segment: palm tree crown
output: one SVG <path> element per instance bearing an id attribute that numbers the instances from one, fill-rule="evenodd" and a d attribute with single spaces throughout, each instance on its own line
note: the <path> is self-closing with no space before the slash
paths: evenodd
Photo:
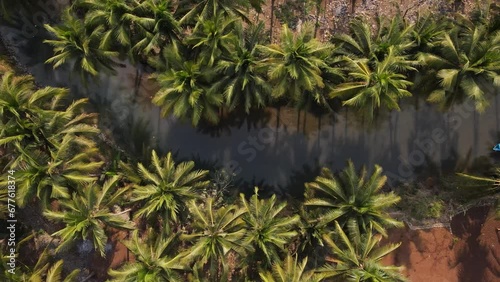
<path id="1" fill-rule="evenodd" d="M 310 95 L 316 103 L 321 104 L 325 103 L 321 91 L 325 86 L 322 75 L 325 70 L 329 69 L 326 59 L 331 54 L 333 46 L 321 43 L 313 38 L 311 26 L 306 25 L 304 28 L 296 37 L 285 24 L 282 31 L 280 44 L 272 44 L 268 46 L 259 45 L 258 47 L 264 58 L 261 62 L 262 66 L 268 69 L 268 76 L 273 88 L 272 94 L 274 98 L 280 98 L 287 95 L 297 104 L 306 99 L 306 95 Z"/>
<path id="2" fill-rule="evenodd" d="M 101 186 L 96 183 L 84 188 L 81 193 L 73 193 L 72 199 L 64 199 L 60 201 L 64 211 L 45 211 L 44 215 L 53 220 L 62 221 L 67 225 L 64 228 L 54 233 L 53 236 L 60 236 L 63 242 L 57 247 L 60 250 L 73 243 L 79 237 L 85 239 L 90 237 L 96 250 L 100 252 L 101 256 L 105 257 L 105 245 L 107 242 L 107 237 L 104 228 L 109 227 L 129 229 L 134 229 L 133 223 L 126 220 L 114 213 L 109 209 L 120 200 L 126 190 L 125 188 L 117 189 L 120 178 L 116 176 L 107 181 Z"/>
<path id="3" fill-rule="evenodd" d="M 324 278 L 332 278 L 336 281 L 383 282 L 388 281 L 403 282 L 408 280 L 401 274 L 402 268 L 393 266 L 384 266 L 379 262 L 382 258 L 393 251 L 401 245 L 399 244 L 392 244 L 381 247 L 377 246 L 382 237 L 373 234 L 370 227 L 367 233 L 363 235 L 358 234 L 353 237 L 348 237 L 337 222 L 335 222 L 336 232 L 338 239 L 334 241 L 330 236 L 325 235 L 325 240 L 331 249 L 333 257 L 334 264 L 330 265 L 326 265 L 317 272 Z"/>
<path id="4" fill-rule="evenodd" d="M 305 281 L 312 282 L 317 282 L 322 281 L 321 276 L 314 273 L 314 271 L 306 271 L 307 257 L 300 262 L 298 262 L 297 256 L 293 257 L 291 255 L 287 255 L 287 256 L 283 262 L 277 262 L 273 264 L 272 272 L 260 272 L 259 275 L 263 282 L 301 282 Z"/>
<path id="5" fill-rule="evenodd" d="M 114 278 L 110 281 L 131 282 L 144 282 L 148 281 L 169 282 L 185 281 L 181 278 L 180 271 L 184 270 L 187 268 L 179 262 L 180 256 L 170 257 L 171 253 L 176 251 L 176 241 L 178 236 L 174 234 L 168 235 L 164 232 L 157 234 L 151 227 L 146 234 L 148 234 L 145 240 L 139 239 L 139 231 L 135 229 L 132 235 L 132 239 L 124 242 L 125 246 L 135 255 L 135 262 L 126 264 L 117 270 L 109 269 L 109 275 Z"/>
<path id="6" fill-rule="evenodd" d="M 142 206 L 135 212 L 135 217 L 144 217 L 157 220 L 162 218 L 167 226 L 171 221 L 177 222 L 180 216 L 185 210 L 185 205 L 189 200 L 197 198 L 199 194 L 197 190 L 201 189 L 208 186 L 210 182 L 206 178 L 208 171 L 202 170 L 194 170 L 194 161 L 184 162 L 176 164 L 173 159 L 172 155 L 170 152 L 161 160 L 153 149 L 150 168 L 145 167 L 142 163 L 137 164 L 137 169 L 133 168 L 129 165 L 122 163 L 122 167 L 124 171 L 124 177 L 129 179 L 132 183 L 132 196 L 131 200 L 135 202 L 141 202 Z"/>
<path id="7" fill-rule="evenodd" d="M 349 229 L 349 233 L 355 234 L 367 230 L 368 226 L 373 225 L 376 231 L 386 236 L 385 227 L 401 227 L 402 223 L 393 219 L 388 215 L 386 210 L 398 202 L 401 198 L 393 193 L 379 193 L 385 183 L 387 178 L 382 175 L 382 168 L 376 165 L 372 175 L 368 179 L 366 168 L 362 169 L 358 176 L 352 161 L 348 161 L 348 166 L 342 171 L 338 177 L 334 177 L 328 169 L 323 169 L 322 174 L 316 178 L 314 182 L 306 183 L 306 206 L 319 208 L 323 213 L 318 220 L 328 223 L 336 220 Z"/>
<path id="8" fill-rule="evenodd" d="M 244 195 L 240 193 L 240 200 L 246 212 L 242 217 L 246 224 L 247 233 L 245 238 L 245 242 L 253 246 L 257 255 L 253 259 L 257 260 L 261 259 L 263 253 L 268 265 L 271 265 L 273 261 L 280 260 L 280 253 L 288 242 L 290 242 L 291 238 L 297 235 L 297 232 L 293 230 L 294 225 L 298 224 L 299 220 L 299 216 L 284 217 L 281 215 L 286 206 L 286 202 L 278 203 L 274 194 L 270 199 L 258 199 L 258 188 L 248 202 Z"/>
<path id="9" fill-rule="evenodd" d="M 476 110 L 480 112 L 484 111 L 489 104 L 487 97 L 494 94 L 496 88 L 500 87 L 500 32 L 489 35 L 485 26 L 470 25 L 461 29 L 455 29 L 450 33 L 445 33 L 439 43 L 439 47 L 436 52 L 430 53 L 422 53 L 419 57 L 420 61 L 436 71 L 436 76 L 439 80 L 439 88 L 429 95 L 428 100 L 439 104 L 444 108 L 448 108 L 454 104 L 469 100 L 475 104 Z"/>

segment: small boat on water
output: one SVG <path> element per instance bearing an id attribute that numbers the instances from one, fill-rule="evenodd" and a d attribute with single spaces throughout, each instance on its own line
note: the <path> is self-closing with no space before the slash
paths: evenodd
<path id="1" fill-rule="evenodd" d="M 500 152 L 500 143 L 496 144 L 493 148 L 493 151 Z"/>

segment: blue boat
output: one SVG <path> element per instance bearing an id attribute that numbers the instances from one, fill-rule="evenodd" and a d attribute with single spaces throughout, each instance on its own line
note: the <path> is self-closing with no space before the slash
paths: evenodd
<path id="1" fill-rule="evenodd" d="M 500 152 L 500 143 L 496 144 L 493 148 L 493 151 Z"/>

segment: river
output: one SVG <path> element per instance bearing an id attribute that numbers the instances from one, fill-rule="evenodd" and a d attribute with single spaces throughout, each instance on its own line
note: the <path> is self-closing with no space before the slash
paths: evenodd
<path id="1" fill-rule="evenodd" d="M 249 185 L 273 186 L 279 193 L 302 186 L 303 181 L 312 179 L 322 165 L 336 170 L 344 167 L 347 159 L 352 159 L 356 166 L 380 164 L 389 177 L 389 183 L 394 184 L 396 180 L 409 180 L 430 164 L 443 168 L 452 168 L 462 161 L 470 162 L 476 158 L 491 155 L 492 147 L 500 140 L 499 115 L 500 107 L 497 96 L 493 99 L 490 107 L 480 115 L 468 104 L 457 106 L 447 112 L 441 112 L 436 107 L 412 98 L 403 103 L 401 112 L 393 112 L 383 117 L 375 124 L 370 125 L 361 123 L 352 111 L 344 110 L 319 117 L 306 112 L 284 107 L 278 108 L 268 108 L 243 120 L 232 120 L 230 124 L 215 128 L 192 127 L 190 123 L 177 120 L 173 117 L 160 118 L 159 108 L 151 104 L 150 98 L 158 88 L 143 74 L 139 90 L 135 91 L 136 69 L 129 64 L 119 69 L 116 76 L 101 75 L 99 84 L 90 84 L 88 88 L 82 86 L 77 76 L 71 76 L 68 67 L 53 70 L 51 65 L 47 65 L 43 62 L 52 55 L 52 48 L 42 42 L 48 35 L 40 26 L 32 27 L 36 32 L 23 32 L 23 27 L 10 27 L 3 25 L 0 29 L 0 34 L 9 45 L 19 61 L 36 79 L 39 84 L 68 87 L 76 97 L 91 97 L 109 127 L 127 129 L 130 135 L 125 138 L 145 140 L 158 147 L 161 152 L 174 151 L 178 159 L 191 159 L 224 167 Z"/>

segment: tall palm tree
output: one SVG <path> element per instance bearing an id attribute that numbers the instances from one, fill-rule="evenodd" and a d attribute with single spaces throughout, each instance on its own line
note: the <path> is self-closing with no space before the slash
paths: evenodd
<path id="1" fill-rule="evenodd" d="M 280 253 L 284 252 L 284 247 L 298 234 L 294 229 L 300 219 L 298 215 L 287 217 L 283 215 L 284 209 L 288 205 L 284 202 L 277 204 L 276 196 L 274 195 L 269 199 L 259 199 L 257 187 L 253 195 L 248 202 L 244 195 L 240 193 L 240 198 L 241 204 L 246 213 L 242 217 L 245 222 L 247 232 L 244 241 L 253 247 L 254 253 L 251 259 L 255 261 L 263 259 L 265 264 L 272 265 L 272 262 L 280 260 Z"/>
<path id="2" fill-rule="evenodd" d="M 348 229 L 350 235 L 354 235 L 360 232 L 366 232 L 371 225 L 377 231 L 387 237 L 385 227 L 401 227 L 402 223 L 393 219 L 388 215 L 387 210 L 401 199 L 393 193 L 381 193 L 380 190 L 385 184 L 387 177 L 382 175 L 382 168 L 376 165 L 371 176 L 367 177 L 367 171 L 363 167 L 359 176 L 352 161 L 348 161 L 347 167 L 340 173 L 338 177 L 334 177 L 328 169 L 324 168 L 320 176 L 317 177 L 314 182 L 306 183 L 306 200 L 305 205 L 309 207 L 318 208 L 322 213 L 319 220 L 325 223 L 331 223 L 336 220 L 344 227 Z"/>
<path id="3" fill-rule="evenodd" d="M 67 63 L 73 64 L 73 71 L 80 74 L 83 80 L 87 74 L 95 76 L 102 71 L 115 74 L 114 67 L 119 65 L 113 60 L 120 54 L 104 47 L 108 47 L 102 44 L 103 37 L 106 31 L 100 26 L 88 32 L 83 21 L 73 16 L 69 10 L 64 11 L 62 24 L 54 27 L 46 24 L 45 28 L 56 37 L 53 39 L 43 41 L 54 47 L 54 56 L 48 59 L 46 63 L 53 64 L 55 68 Z"/>
<path id="4" fill-rule="evenodd" d="M 213 281 L 219 281 L 220 277 L 219 268 L 220 264 L 225 270 L 227 267 L 227 262 L 225 258 L 229 251 L 233 251 L 241 255 L 249 248 L 242 240 L 246 232 L 244 222 L 241 217 L 245 213 L 244 209 L 239 208 L 235 205 L 223 206 L 216 210 L 213 207 L 213 198 L 208 198 L 204 204 L 200 205 L 193 201 L 190 202 L 189 206 L 193 222 L 192 224 L 193 232 L 189 234 L 182 234 L 181 239 L 192 242 L 193 245 L 184 253 L 186 262 L 198 261 L 203 265 L 209 266 L 209 272 Z"/>
<path id="5" fill-rule="evenodd" d="M 66 134 L 56 148 L 51 148 L 48 152 L 38 149 L 16 147 L 22 156 L 12 165 L 19 168 L 17 173 L 18 177 L 18 186 L 17 194 L 19 207 L 23 207 L 31 200 L 35 197 L 41 200 L 42 206 L 46 206 L 52 198 L 69 198 L 71 191 L 80 184 L 85 183 L 89 183 L 97 179 L 97 172 L 104 162 L 95 160 L 99 158 L 98 150 L 93 142 L 83 137 L 79 137 L 72 134 Z"/>
<path id="6" fill-rule="evenodd" d="M 428 101 L 437 103 L 444 108 L 448 108 L 454 104 L 457 104 L 468 100 L 473 102 L 477 111 L 482 112 L 486 109 L 489 104 L 488 97 L 495 94 L 495 89 L 500 86 L 500 33 L 498 32 L 490 36 L 487 31 L 485 26 L 471 24 L 468 26 L 463 26 L 443 35 L 437 52 L 420 54 L 419 58 L 422 63 L 435 71 L 435 76 L 438 80 L 439 84 L 439 88 L 431 93 L 428 98 Z"/>
<path id="7" fill-rule="evenodd" d="M 1 76 L 0 93 L 0 124 L 2 125 L 0 131 L 0 145 L 10 145 L 12 150 L 14 143 L 20 144 L 22 140 L 30 136 L 38 128 L 43 125 L 40 123 L 36 123 L 31 120 L 31 116 L 36 114 L 45 107 L 48 111 L 50 104 L 50 98 L 55 98 L 63 93 L 55 91 L 47 95 L 33 95 L 35 86 L 34 85 L 33 77 L 29 76 L 16 76 L 11 72 L 6 72 Z"/>
<path id="8" fill-rule="evenodd" d="M 131 20 L 142 27 L 145 32 L 145 36 L 139 37 L 132 49 L 140 50 L 141 53 L 148 54 L 157 49 L 160 54 L 167 44 L 177 45 L 180 40 L 181 30 L 180 26 L 173 14 L 174 9 L 172 0 L 145 0 L 136 7 L 137 15 L 131 15 Z"/>
<path id="9" fill-rule="evenodd" d="M 219 109 L 223 102 L 223 94 L 209 91 L 208 90 L 211 84 L 214 73 L 213 69 L 196 61 L 185 61 L 179 57 L 174 57 L 169 61 L 171 68 L 166 71 L 155 76 L 161 88 L 155 95 L 152 102 L 161 107 L 161 112 L 164 117 L 170 114 L 183 119 L 189 118 L 194 126 L 198 125 L 201 119 L 203 119 L 214 124 L 218 123 L 219 119 Z"/>
<path id="10" fill-rule="evenodd" d="M 210 89 L 210 91 L 220 92 L 224 92 L 225 103 L 229 110 L 233 110 L 239 106 L 243 108 L 248 115 L 252 107 L 259 108 L 265 106 L 269 99 L 268 97 L 271 92 L 271 88 L 264 76 L 262 72 L 258 71 L 258 63 L 259 59 L 256 47 L 262 34 L 264 25 L 261 23 L 244 31 L 241 24 L 237 24 L 235 30 L 235 37 L 231 48 L 231 52 L 222 58 L 217 62 L 216 71 L 224 76 L 218 81 L 216 81 Z"/>
<path id="11" fill-rule="evenodd" d="M 207 19 L 200 19 L 195 27 L 193 34 L 184 41 L 190 46 L 191 46 L 200 62 L 209 66 L 213 66 L 216 61 L 222 56 L 228 54 L 231 42 L 235 40 L 235 35 L 233 32 L 235 25 L 234 23 L 237 18 L 231 17 L 225 17 L 220 14 L 216 14 L 213 18 Z"/>
<path id="12" fill-rule="evenodd" d="M 372 120 L 382 107 L 390 110 L 400 110 L 399 104 L 399 100 L 405 97 L 410 97 L 412 94 L 407 90 L 412 84 L 404 73 L 416 69 L 411 66 L 412 62 L 405 57 L 407 56 L 397 55 L 392 45 L 382 61 L 363 59 L 354 60 L 345 56 L 349 80 L 334 87 L 330 94 L 330 98 L 339 97 L 344 99 L 343 105 L 352 106 L 364 113 L 368 120 Z"/>
<path id="13" fill-rule="evenodd" d="M 365 235 L 356 234 L 358 235 L 348 237 L 337 222 L 335 221 L 336 233 L 339 237 L 334 240 L 329 236 L 325 236 L 325 240 L 331 249 L 333 257 L 333 264 L 327 265 L 318 270 L 318 274 L 327 279 L 334 279 L 331 281 L 338 281 L 381 282 L 386 281 L 403 282 L 408 280 L 401 274 L 402 268 L 394 266 L 384 266 L 379 262 L 382 258 L 400 246 L 401 243 L 397 244 L 391 244 L 386 246 L 380 247 L 378 245 L 382 237 L 373 234 L 370 227 Z"/>
<path id="14" fill-rule="evenodd" d="M 138 2 L 131 0 L 106 0 L 102 1 L 92 0 L 80 0 L 73 3 L 72 8 L 74 10 L 80 9 L 85 11 L 84 24 L 87 30 L 99 29 L 102 30 L 101 39 L 99 48 L 115 50 L 123 54 L 127 52 L 134 45 L 134 39 L 138 36 L 145 36 L 144 30 L 141 25 L 136 24 L 135 20 L 139 19 L 136 11 Z"/>
<path id="15" fill-rule="evenodd" d="M 236 16 L 241 18 L 246 21 L 248 21 L 247 14 L 247 9 L 249 6 L 249 2 L 245 0 L 180 0 L 178 7 L 181 7 L 178 12 L 183 17 L 179 20 L 181 24 L 189 24 L 199 17 L 202 20 L 206 20 L 211 18 L 218 14 L 225 16 Z"/>
<path id="16" fill-rule="evenodd" d="M 157 234 L 151 227 L 147 233 L 147 237 L 144 239 L 139 238 L 139 231 L 135 229 L 132 235 L 132 239 L 124 242 L 126 246 L 132 253 L 135 257 L 135 262 L 127 263 L 116 270 L 110 269 L 109 274 L 113 279 L 110 281 L 131 282 L 144 282 L 148 281 L 171 282 L 184 281 L 181 276 L 182 272 L 188 268 L 181 264 L 179 255 L 172 257 L 171 254 L 177 254 L 176 250 L 178 237 L 176 233 L 168 235 L 163 231 Z"/>
<path id="17" fill-rule="evenodd" d="M 70 199 L 61 199 L 60 203 L 63 209 L 60 211 L 52 211 L 48 210 L 44 212 L 45 216 L 52 220 L 65 222 L 66 226 L 52 235 L 61 237 L 62 242 L 56 250 L 60 250 L 74 243 L 79 238 L 92 240 L 95 249 L 100 252 L 101 256 L 105 257 L 105 245 L 108 239 L 105 231 L 105 227 L 109 227 L 132 230 L 134 227 L 133 222 L 128 221 L 111 211 L 111 207 L 122 200 L 123 194 L 128 190 L 125 188 L 118 188 L 119 182 L 119 177 L 115 176 L 108 180 L 101 186 L 95 182 L 85 187 L 81 187 L 81 192 L 75 192 Z"/>
<path id="18" fill-rule="evenodd" d="M 388 53 L 390 46 L 398 54 L 405 54 L 414 44 L 411 39 L 411 35 L 414 27 L 406 24 L 400 16 L 396 16 L 389 21 L 381 17 L 376 18 L 377 23 L 374 30 L 365 19 L 359 17 L 350 22 L 350 34 L 343 34 L 337 35 L 332 38 L 332 42 L 340 46 L 340 48 L 336 50 L 339 54 L 348 56 L 354 59 L 360 59 L 377 60 L 382 61 Z"/>
<path id="19" fill-rule="evenodd" d="M 275 262 L 272 269 L 272 272 L 260 272 L 259 275 L 263 282 L 301 282 L 305 281 L 312 282 L 318 282 L 323 281 L 320 275 L 315 274 L 313 270 L 306 271 L 307 261 L 307 257 L 300 262 L 298 262 L 297 256 L 293 257 L 288 254 L 283 262 Z"/>
<path id="20" fill-rule="evenodd" d="M 90 136 L 100 132 L 96 126 L 96 115 L 85 113 L 81 110 L 86 105 L 87 99 L 76 100 L 64 110 L 63 98 L 68 94 L 68 89 L 49 87 L 36 89 L 32 76 L 16 76 L 9 71 L 1 77 L 0 92 L 0 126 L 0 145 L 8 145 L 14 150 L 13 146 L 40 148 L 55 148 L 65 134 L 71 133 L 80 136 Z"/>
<path id="21" fill-rule="evenodd" d="M 298 244 L 296 247 L 297 252 L 302 256 L 307 256 L 310 260 L 310 264 L 316 266 L 324 261 L 325 256 L 324 251 L 325 243 L 322 235 L 328 234 L 332 232 L 328 222 L 323 221 L 321 215 L 323 214 L 319 211 L 308 209 L 301 207 L 299 211 L 299 215 L 301 219 L 299 223 L 299 238 Z"/>
<path id="22" fill-rule="evenodd" d="M 131 201 L 141 203 L 141 207 L 135 213 L 135 218 L 144 217 L 155 220 L 163 220 L 166 227 L 172 222 L 178 223 L 181 216 L 186 213 L 186 203 L 190 200 L 198 198 L 200 189 L 207 187 L 210 183 L 206 178 L 208 171 L 204 170 L 194 170 L 194 161 L 184 162 L 176 164 L 173 159 L 172 154 L 168 153 L 164 158 L 160 159 L 155 151 L 152 150 L 151 164 L 146 168 L 141 162 L 134 168 L 124 163 L 120 164 L 123 170 L 123 176 L 127 179 L 132 182 L 132 194 Z"/>
<path id="23" fill-rule="evenodd" d="M 410 35 L 411 40 L 415 43 L 409 52 L 412 60 L 418 60 L 419 53 L 432 53 L 439 49 L 439 43 L 445 31 L 451 29 L 452 25 L 451 20 L 444 16 L 440 16 L 428 14 L 428 15 L 419 16 L 416 21 Z M 423 64 L 419 64 L 416 71 L 411 72 L 410 76 L 413 83 L 410 92 L 415 96 L 425 95 L 426 96 L 440 85 L 435 79 L 435 73 Z"/>
<path id="24" fill-rule="evenodd" d="M 284 24 L 281 35 L 281 40 L 279 44 L 272 44 L 268 46 L 258 45 L 258 49 L 262 52 L 263 59 L 260 63 L 262 67 L 268 70 L 268 76 L 273 89 L 272 94 L 273 98 L 280 98 L 284 97 L 296 103 L 298 103 L 303 100 L 305 95 L 309 95 L 318 105 L 323 105 L 327 102 L 321 90 L 325 87 L 322 75 L 324 71 L 330 68 L 326 62 L 327 57 L 330 55 L 333 49 L 332 45 L 321 43 L 313 37 L 313 33 L 312 26 L 305 25 L 300 33 L 296 35 Z"/>

